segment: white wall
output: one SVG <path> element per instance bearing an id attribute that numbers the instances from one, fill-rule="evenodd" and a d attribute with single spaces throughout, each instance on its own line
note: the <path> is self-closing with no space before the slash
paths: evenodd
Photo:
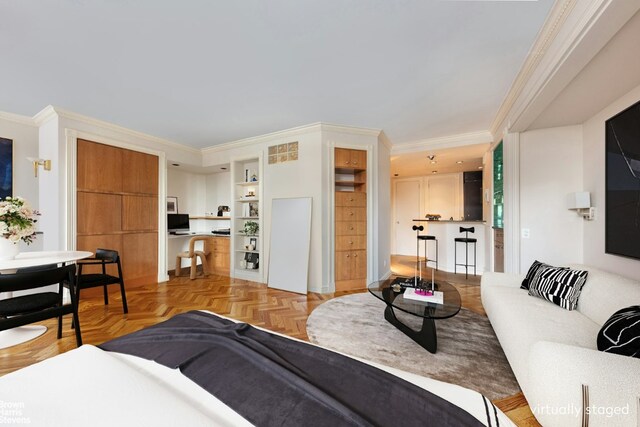
<path id="1" fill-rule="evenodd" d="M 322 209 L 324 205 L 322 161 L 323 157 L 321 139 L 320 126 L 314 126 L 257 137 L 225 146 L 219 146 L 203 151 L 203 166 L 207 167 L 231 162 L 235 159 L 258 157 L 261 153 L 265 162 L 263 166 L 263 200 L 260 205 L 262 221 L 261 235 L 264 239 L 263 252 L 260 261 L 265 270 L 265 280 L 268 275 L 269 249 L 271 222 L 271 207 L 273 198 L 312 197 L 312 212 L 311 245 L 309 272 L 309 290 L 313 292 L 328 292 L 323 285 L 323 258 L 322 254 L 323 228 L 323 213 Z M 299 160 L 268 165 L 268 146 L 299 141 Z M 220 197 L 224 194 L 223 183 L 219 183 Z M 224 204 L 233 207 L 230 200 Z M 230 197 L 230 180 L 227 191 Z"/>
<path id="2" fill-rule="evenodd" d="M 34 208 L 38 208 L 38 197 L 39 193 L 38 184 L 38 179 L 34 177 L 32 164 L 26 158 L 31 157 L 38 158 L 38 130 L 37 126 L 27 124 L 5 119 L 0 116 L 0 137 L 13 140 L 13 195 L 22 197 L 27 200 Z"/>
<path id="3" fill-rule="evenodd" d="M 597 210 L 595 220 L 584 222 L 584 263 L 629 277 L 637 279 L 640 275 L 640 260 L 636 260 L 619 256 L 605 254 L 605 127 L 606 120 L 640 100 L 640 85 L 631 90 L 624 96 L 613 102 L 583 124 L 584 146 L 583 154 L 584 168 L 583 178 L 584 182 L 584 190 L 590 192 L 592 204 Z"/>
<path id="4" fill-rule="evenodd" d="M 378 151 L 378 160 L 377 164 L 378 184 L 377 211 L 378 215 L 374 246 L 377 247 L 378 254 L 377 267 L 377 279 L 381 279 L 386 278 L 391 275 L 391 268 L 390 264 L 391 252 L 392 229 L 391 222 L 391 178 L 390 143 L 383 133 L 379 136 Z"/>
<path id="5" fill-rule="evenodd" d="M 216 216 L 218 207 L 222 205 L 232 207 L 231 198 L 231 176 L 230 172 L 224 172 L 222 173 L 218 173 L 207 175 L 205 180 L 206 194 L 206 201 L 205 212 L 213 212 Z"/>
<path id="6" fill-rule="evenodd" d="M 35 209 L 39 209 L 39 187 L 38 183 L 39 179 L 34 176 L 32 164 L 27 159 L 27 157 L 39 158 L 38 151 L 39 151 L 38 142 L 38 127 L 33 124 L 29 124 L 29 119 L 25 118 L 21 120 L 14 120 L 0 116 L 0 137 L 13 140 L 13 195 L 23 197 Z M 41 250 L 43 246 L 43 235 L 39 234 L 34 242 L 30 246 L 20 241 L 20 251 Z M 42 176 L 43 171 L 41 167 L 39 176 Z"/>
<path id="7" fill-rule="evenodd" d="M 520 235 L 520 267 L 525 272 L 535 259 L 555 265 L 583 262 L 583 230 L 584 220 L 575 213 L 566 208 L 567 194 L 583 190 L 582 145 L 582 129 L 580 125 L 537 130 L 520 133 L 520 228 L 530 230 L 530 238 L 526 239 Z"/>
<path id="8" fill-rule="evenodd" d="M 188 214 L 192 216 L 201 216 L 205 214 L 207 189 L 206 186 L 206 176 L 204 175 L 181 171 L 170 167 L 167 171 L 167 196 L 178 197 L 178 213 Z"/>

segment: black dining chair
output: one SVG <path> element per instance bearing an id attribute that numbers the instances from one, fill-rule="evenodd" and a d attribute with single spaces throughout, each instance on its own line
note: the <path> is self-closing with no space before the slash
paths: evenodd
<path id="1" fill-rule="evenodd" d="M 77 289 L 78 301 L 80 298 L 80 290 L 96 287 L 103 287 L 104 299 L 105 306 L 109 304 L 107 285 L 119 284 L 121 293 L 124 313 L 127 314 L 128 310 L 124 283 L 120 258 L 118 252 L 114 250 L 98 248 L 95 253 L 95 257 L 87 258 L 77 261 L 78 266 Z M 101 266 L 101 273 L 91 273 L 87 274 L 83 273 L 83 266 L 96 265 Z M 116 265 L 117 269 L 117 276 L 111 275 L 107 273 L 107 265 Z"/>
<path id="2" fill-rule="evenodd" d="M 74 290 L 76 268 L 75 264 L 61 267 L 46 266 L 46 267 L 19 270 L 14 274 L 0 274 L 0 289 L 4 292 L 14 292 L 35 289 L 57 284 L 58 288 L 57 292 L 43 291 L 0 300 L 0 331 L 30 324 L 51 318 L 58 318 L 58 326 L 57 339 L 62 338 L 62 316 L 66 314 L 72 314 L 75 331 L 77 346 L 82 346 L 82 339 L 78 320 L 77 299 Z M 71 304 L 63 304 L 63 292 L 65 283 L 70 283 L 70 294 Z"/>

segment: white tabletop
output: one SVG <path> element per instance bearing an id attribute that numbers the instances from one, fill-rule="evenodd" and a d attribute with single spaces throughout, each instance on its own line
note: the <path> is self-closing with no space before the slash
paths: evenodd
<path id="1" fill-rule="evenodd" d="M 21 268 L 31 267 L 50 264 L 64 263 L 74 261 L 85 258 L 91 257 L 94 253 L 86 251 L 35 251 L 31 252 L 21 252 L 12 260 L 0 260 L 0 272 L 7 270 L 13 270 Z"/>

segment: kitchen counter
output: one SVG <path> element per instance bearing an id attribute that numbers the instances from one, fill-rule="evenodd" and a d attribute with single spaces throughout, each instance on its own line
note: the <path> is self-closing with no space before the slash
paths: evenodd
<path id="1" fill-rule="evenodd" d="M 413 219 L 413 221 L 418 222 L 442 223 L 446 222 L 451 223 L 451 222 L 456 223 L 478 223 L 483 224 L 487 221 L 479 220 L 438 220 L 418 219 Z"/>
<path id="2" fill-rule="evenodd" d="M 478 239 L 475 248 L 477 250 L 476 269 L 476 274 L 480 275 L 484 271 L 485 259 L 485 221 L 475 221 L 441 220 L 437 221 L 421 220 L 413 220 L 424 226 L 425 230 L 420 232 L 421 235 L 426 234 L 435 236 L 438 241 L 438 269 L 450 272 L 454 272 L 456 260 L 454 260 L 455 250 L 454 238 L 466 236 L 458 231 L 460 227 L 475 227 L 475 233 L 469 233 L 469 238 L 473 238 Z M 465 243 L 457 243 L 457 263 L 461 264 L 465 262 Z M 431 241 L 427 245 L 430 259 L 435 256 L 435 246 Z M 474 245 L 469 243 L 469 264 L 473 263 L 474 252 Z M 424 243 L 420 242 L 420 257 L 424 258 Z M 463 266 L 457 266 L 457 274 L 464 274 L 465 270 Z M 469 274 L 473 275 L 473 267 L 469 267 Z M 433 263 L 429 263 L 430 267 L 436 265 Z"/>

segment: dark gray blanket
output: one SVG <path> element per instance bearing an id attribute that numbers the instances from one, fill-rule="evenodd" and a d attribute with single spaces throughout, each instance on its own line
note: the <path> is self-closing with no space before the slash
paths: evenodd
<path id="1" fill-rule="evenodd" d="M 101 345 L 101 349 L 138 356 L 181 371 L 185 375 L 252 423 L 259 426 L 334 426 L 349 425 L 358 426 L 482 426 L 476 418 L 457 406 L 425 390 L 381 370 L 331 351 L 291 340 L 256 329 L 247 324 L 234 322 L 206 313 L 194 311 L 175 316 L 169 320 L 137 332 L 110 341 Z"/>

